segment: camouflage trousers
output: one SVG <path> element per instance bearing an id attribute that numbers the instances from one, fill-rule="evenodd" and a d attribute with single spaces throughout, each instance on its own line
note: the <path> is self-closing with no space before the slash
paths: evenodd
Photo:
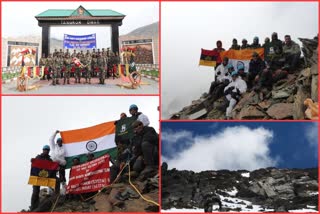
<path id="1" fill-rule="evenodd" d="M 59 68 L 55 68 L 53 71 L 53 80 L 52 84 L 54 85 L 59 84 L 59 80 L 60 72 L 61 69 Z"/>
<path id="2" fill-rule="evenodd" d="M 70 78 L 70 73 L 71 67 L 68 68 L 68 66 L 65 71 L 63 77 L 64 75 L 64 83 L 65 85 L 67 79 L 67 84 L 70 84 L 70 80 L 69 82 Z"/>
<path id="3" fill-rule="evenodd" d="M 88 81 L 89 78 L 89 85 L 91 82 L 91 69 L 87 68 L 85 70 L 86 84 Z"/>
<path id="4" fill-rule="evenodd" d="M 105 80 L 105 70 L 103 66 L 99 66 L 99 74 L 98 72 L 99 78 L 99 84 L 104 84 Z"/>
<path id="5" fill-rule="evenodd" d="M 75 79 L 76 83 L 80 83 L 81 75 L 81 69 L 80 68 L 76 68 L 75 75 Z"/>

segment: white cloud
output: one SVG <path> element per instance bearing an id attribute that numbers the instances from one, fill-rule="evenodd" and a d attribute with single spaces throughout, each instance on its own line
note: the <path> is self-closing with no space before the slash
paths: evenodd
<path id="1" fill-rule="evenodd" d="M 197 172 L 208 170 L 215 170 L 224 169 L 233 170 L 244 169 L 251 170 L 273 166 L 277 165 L 277 158 L 272 158 L 270 155 L 270 151 L 269 146 L 273 138 L 273 132 L 262 127 L 253 129 L 242 126 L 233 127 L 227 128 L 216 134 L 208 136 L 197 136 L 193 137 L 191 146 L 183 151 L 179 153 L 178 152 L 174 158 L 163 156 L 162 160 L 168 163 L 169 168 L 176 168 L 180 170 L 191 170 Z M 168 145 L 162 145 L 163 147 Z"/>
<path id="2" fill-rule="evenodd" d="M 311 125 L 307 126 L 306 130 L 305 131 L 306 135 L 305 133 L 307 139 L 310 146 L 317 146 L 318 144 L 318 127 L 317 123 L 312 123 Z"/>

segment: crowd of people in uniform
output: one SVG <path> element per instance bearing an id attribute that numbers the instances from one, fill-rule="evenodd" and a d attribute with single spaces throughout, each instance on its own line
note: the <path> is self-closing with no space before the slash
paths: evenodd
<path id="1" fill-rule="evenodd" d="M 71 54 L 67 48 L 65 52 L 61 49 L 59 51 L 55 50 L 53 54 L 50 53 L 47 57 L 43 54 L 39 61 L 39 66 L 45 66 L 45 74 L 44 79 L 46 78 L 48 81 L 52 79 L 52 85 L 60 84 L 60 79 L 62 79 L 64 84 L 70 84 L 70 78 L 74 78 L 76 83 L 81 83 L 81 79 L 85 79 L 84 83 L 91 84 L 91 78 L 99 78 L 99 84 L 105 84 L 105 79 L 106 79 L 112 76 L 114 78 L 117 72 L 117 66 L 120 62 L 120 57 L 118 53 L 113 53 L 109 48 L 105 51 L 102 47 L 102 51 L 93 49 L 91 53 L 89 49 L 85 54 L 82 49 L 79 53 L 75 50 Z"/>
<path id="2" fill-rule="evenodd" d="M 278 35 L 275 31 L 271 37 L 271 42 L 269 37 L 265 38 L 264 44 L 260 45 L 258 37 L 254 37 L 253 42 L 250 46 L 247 40 L 243 38 L 241 47 L 237 42 L 237 39 L 233 39 L 232 44 L 229 50 L 240 50 L 249 49 L 264 48 L 264 60 L 260 57 L 258 53 L 253 50 L 252 57 L 249 64 L 248 72 L 245 72 L 244 64 L 237 64 L 236 68 L 230 63 L 228 57 L 224 57 L 221 63 L 217 63 L 215 70 L 215 79 L 211 84 L 208 95 L 213 101 L 213 102 L 224 96 L 227 103 L 226 114 L 226 119 L 232 119 L 231 111 L 242 96 L 247 90 L 251 91 L 252 90 L 258 93 L 261 100 L 263 100 L 263 90 L 271 90 L 274 83 L 281 79 L 286 78 L 289 73 L 294 73 L 299 66 L 301 51 L 300 47 L 296 42 L 292 41 L 290 35 L 284 35 L 284 41 L 278 40 Z M 225 51 L 221 41 L 217 41 L 215 50 L 219 52 Z"/>
<path id="3" fill-rule="evenodd" d="M 140 179 L 147 179 L 151 172 L 158 173 L 158 166 L 159 162 L 158 159 L 159 155 L 158 150 L 159 137 L 154 128 L 149 126 L 149 118 L 143 113 L 138 111 L 138 105 L 132 104 L 129 108 L 130 115 L 137 119 L 131 125 L 134 132 L 134 136 L 129 143 L 120 140 L 116 138 L 115 142 L 117 146 L 117 156 L 115 160 L 109 159 L 113 164 L 110 169 L 110 183 L 115 182 L 115 180 L 118 176 L 120 171 L 125 167 L 125 163 L 129 161 L 131 168 L 131 174 L 140 176 Z M 54 192 L 55 195 L 65 194 L 66 183 L 65 170 L 66 168 L 65 151 L 63 144 L 63 140 L 60 138 L 55 139 L 60 130 L 56 130 L 49 140 L 49 145 L 44 145 L 42 149 L 42 153 L 36 156 L 35 159 L 47 160 L 57 162 L 59 165 L 59 177 L 56 177 L 56 184 Z M 40 193 L 40 186 L 33 186 L 33 190 L 31 198 L 31 202 L 30 211 L 35 211 L 39 207 L 40 199 L 39 195 Z M 94 196 L 96 192 L 88 192 L 90 193 L 74 194 L 67 194 L 65 199 L 76 200 L 83 198 L 88 198 Z M 79 156 L 77 156 L 72 159 L 72 166 L 82 164 Z M 88 153 L 86 162 L 92 161 L 95 157 L 93 153 Z M 121 113 L 120 119 L 128 116 L 124 113 Z M 121 175 L 124 176 L 124 173 L 129 171 L 127 167 Z M 52 156 L 48 155 L 52 150 Z M 135 179 L 134 175 L 131 179 Z M 123 150 L 124 146 L 126 151 Z M 60 190 L 60 184 L 62 188 Z"/>

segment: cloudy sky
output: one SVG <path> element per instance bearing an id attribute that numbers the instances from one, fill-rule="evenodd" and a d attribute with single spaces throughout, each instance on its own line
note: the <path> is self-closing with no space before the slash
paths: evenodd
<path id="1" fill-rule="evenodd" d="M 163 2 L 161 11 L 162 66 L 162 118 L 168 118 L 172 114 L 180 110 L 185 106 L 190 104 L 192 100 L 199 98 L 203 92 L 207 92 L 214 75 L 213 69 L 209 67 L 198 67 L 201 48 L 207 49 L 211 49 L 215 48 L 217 40 L 221 40 L 224 48 L 229 49 L 233 38 L 237 38 L 239 44 L 244 37 L 251 44 L 255 36 L 259 37 L 260 41 L 264 41 L 265 37 L 271 37 L 272 32 L 277 32 L 280 39 L 283 40 L 285 34 L 290 34 L 293 40 L 297 42 L 297 37 L 308 38 L 312 38 L 318 34 L 318 2 L 305 2 L 301 3 L 295 2 L 207 2 Z"/>
<path id="2" fill-rule="evenodd" d="M 318 128 L 316 123 L 295 122 L 220 122 L 163 122 L 161 126 L 162 132 L 162 162 L 167 161 L 169 168 L 176 168 L 180 170 L 192 170 L 198 172 L 206 170 L 217 170 L 221 169 L 236 170 L 240 169 L 253 170 L 268 167 L 291 168 L 300 168 L 317 167 L 318 159 Z"/>
<path id="3" fill-rule="evenodd" d="M 2 2 L 2 37 L 12 37 L 30 35 L 36 35 L 41 36 L 41 27 L 39 27 L 35 16 L 49 9 L 76 9 L 81 5 L 86 9 L 111 9 L 125 15 L 122 26 L 120 26 L 119 31 L 120 35 L 126 34 L 137 28 L 159 21 L 159 2 L 80 2 L 58 2 Z M 110 28 L 100 27 L 53 27 L 51 30 L 51 37 L 63 39 L 63 34 L 82 35 L 97 33 L 97 43 L 98 47 L 106 47 L 110 46 L 110 39 L 106 40 L 105 38 L 110 38 Z"/>
<path id="4" fill-rule="evenodd" d="M 125 112 L 128 116 L 130 115 L 128 109 L 131 104 L 136 104 L 139 108 L 139 110 L 148 116 L 150 121 L 150 125 L 159 131 L 159 113 L 157 109 L 159 102 L 159 98 L 154 96 L 142 97 L 131 97 L 123 96 L 119 97 L 89 96 L 62 96 L 58 97 L 54 96 L 20 97 L 7 97 L 2 98 L 2 175 L 2 211 L 18 212 L 29 207 L 32 190 L 32 186 L 27 185 L 30 171 L 30 159 L 38 154 L 42 153 L 42 146 L 49 143 L 49 138 L 55 130 L 69 130 L 88 127 L 109 121 L 119 119 L 120 113 Z"/>

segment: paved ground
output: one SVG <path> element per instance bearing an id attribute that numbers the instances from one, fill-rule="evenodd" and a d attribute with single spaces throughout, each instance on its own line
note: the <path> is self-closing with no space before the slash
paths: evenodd
<path id="1" fill-rule="evenodd" d="M 30 80 L 28 86 L 34 88 L 25 92 L 19 92 L 16 88 L 17 84 L 16 80 L 9 83 L 2 84 L 2 93 L 5 94 L 159 94 L 159 82 L 146 78 L 142 78 L 142 84 L 140 88 L 136 89 L 128 89 L 120 87 L 116 84 L 124 83 L 119 79 L 106 79 L 105 85 L 98 84 L 98 79 L 92 79 L 91 84 L 84 84 L 85 80 L 81 78 L 81 84 L 76 84 L 73 77 L 70 81 L 71 85 L 63 85 L 63 80 L 60 80 L 60 85 L 53 86 L 52 81 L 42 80 Z"/>

